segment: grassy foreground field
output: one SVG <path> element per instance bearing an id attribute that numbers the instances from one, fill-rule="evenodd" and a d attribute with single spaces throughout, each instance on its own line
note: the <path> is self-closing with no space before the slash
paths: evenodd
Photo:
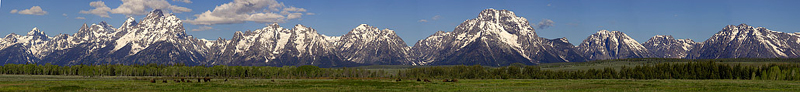
<path id="1" fill-rule="evenodd" d="M 149 80 L 131 80 L 135 77 L 99 77 L 89 78 L 77 76 L 22 75 L 0 75 L 0 91 L 301 91 L 305 92 L 352 91 L 382 92 L 387 91 L 493 91 L 602 91 L 800 91 L 800 81 L 743 80 L 643 80 L 599 79 L 567 80 L 569 79 L 509 79 L 505 80 L 501 79 L 481 80 L 460 80 L 457 82 L 441 82 L 441 80 L 432 80 L 435 82 L 427 83 L 408 79 L 401 82 L 395 82 L 389 79 L 365 79 L 361 80 L 343 79 L 338 80 L 334 79 L 276 79 L 274 83 L 269 79 L 230 79 L 226 82 L 216 79 L 206 83 L 177 83 L 170 81 L 166 83 L 159 82 L 150 84 Z"/>

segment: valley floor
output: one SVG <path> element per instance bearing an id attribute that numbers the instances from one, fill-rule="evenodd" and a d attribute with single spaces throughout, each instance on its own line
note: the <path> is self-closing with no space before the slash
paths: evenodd
<path id="1" fill-rule="evenodd" d="M 294 92 L 298 91 L 305 92 L 350 91 L 383 92 L 405 92 L 456 91 L 506 92 L 511 91 L 800 91 L 800 81 L 747 80 L 638 80 L 616 79 L 506 79 L 495 79 L 477 80 L 463 79 L 456 82 L 441 82 L 441 80 L 431 80 L 434 82 L 419 82 L 409 79 L 405 79 L 400 82 L 395 82 L 394 79 L 365 79 L 361 80 L 345 79 L 277 79 L 273 82 L 269 79 L 229 79 L 229 81 L 222 81 L 225 79 L 212 79 L 212 82 L 199 82 L 188 83 L 184 82 L 178 83 L 171 81 L 167 83 L 161 83 L 160 79 L 157 83 L 152 83 L 148 80 L 133 80 L 139 77 L 95 77 L 38 75 L 0 75 L 0 91 L 102 91 L 106 92 L 127 91 L 226 91 L 277 91 L 282 92 L 287 91 Z"/>

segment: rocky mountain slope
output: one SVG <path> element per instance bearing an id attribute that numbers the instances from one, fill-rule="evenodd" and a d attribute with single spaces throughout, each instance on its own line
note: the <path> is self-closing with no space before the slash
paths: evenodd
<path id="1" fill-rule="evenodd" d="M 788 33 L 773 31 L 763 27 L 754 27 L 744 24 L 737 25 L 739 26 L 729 25 L 702 43 L 704 45 L 697 46 L 688 54 L 686 58 L 699 59 L 728 58 L 795 58 L 800 57 L 800 36 L 796 33 Z"/>
<path id="2" fill-rule="evenodd" d="M 451 32 L 437 32 L 423 40 L 418 41 L 412 48 L 412 55 L 416 57 L 418 61 L 412 65 L 473 65 L 477 64 L 482 65 L 498 66 L 507 65 L 514 63 L 533 64 L 548 62 L 579 62 L 586 60 L 573 52 L 572 48 L 564 48 L 568 50 L 549 51 L 561 46 L 552 46 L 555 45 L 569 45 L 567 44 L 544 44 L 547 43 L 554 43 L 554 41 L 538 37 L 533 29 L 525 18 L 516 16 L 513 12 L 506 10 L 487 9 L 479 13 L 478 18 L 467 20 L 458 26 Z"/>
<path id="3" fill-rule="evenodd" d="M 638 42 L 627 35 L 623 33 L 618 31 L 613 31 L 601 30 L 596 33 L 588 37 L 577 47 L 577 51 L 587 58 L 591 60 L 615 59 L 634 58 L 641 58 L 650 57 L 648 50 Z"/>
<path id="4" fill-rule="evenodd" d="M 17 64 L 30 63 L 42 64 L 47 63 L 60 65 L 97 64 L 152 64 L 219 65 L 269 66 L 285 66 L 314 65 L 322 67 L 347 67 L 367 65 L 470 65 L 503 66 L 514 63 L 533 64 L 559 62 L 582 62 L 592 60 L 634 58 L 684 58 L 701 59 L 724 58 L 800 58 L 800 33 L 786 33 L 774 31 L 761 27 L 754 27 L 743 24 L 736 26 L 730 25 L 702 43 L 686 39 L 676 39 L 671 36 L 658 35 L 641 44 L 622 32 L 601 30 L 585 39 L 580 45 L 574 46 L 565 38 L 547 39 L 538 36 L 526 18 L 516 16 L 513 11 L 503 10 L 487 9 L 480 12 L 476 18 L 464 21 L 451 32 L 438 31 L 410 47 L 392 30 L 375 27 L 364 24 L 359 25 L 346 34 L 339 36 L 326 36 L 307 26 L 298 24 L 290 28 L 284 28 L 276 23 L 260 29 L 234 32 L 231 39 L 219 38 L 215 40 L 198 39 L 186 33 L 181 20 L 172 14 L 166 14 L 156 9 L 137 22 L 136 18 L 130 17 L 117 28 L 105 22 L 81 25 L 75 34 L 60 34 L 50 37 L 37 28 L 33 28 L 26 35 L 10 34 L 0 40 L 0 62 Z"/>
<path id="5" fill-rule="evenodd" d="M 692 41 L 694 40 L 688 39 L 676 39 L 674 38 L 670 35 L 657 35 L 653 37 L 652 37 L 642 45 L 651 53 L 650 55 L 654 58 L 684 58 L 693 47 L 699 43 Z"/>

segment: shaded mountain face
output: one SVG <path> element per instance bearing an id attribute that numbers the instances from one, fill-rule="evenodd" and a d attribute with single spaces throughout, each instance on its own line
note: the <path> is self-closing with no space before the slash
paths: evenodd
<path id="1" fill-rule="evenodd" d="M 39 60 L 35 56 L 30 53 L 29 52 L 28 48 L 24 47 L 26 46 L 22 44 L 14 44 L 16 45 L 11 45 L 4 48 L 5 49 L 0 50 L 0 62 L 2 62 L 5 64 L 15 64 L 38 63 Z"/>
<path id="2" fill-rule="evenodd" d="M 797 34 L 772 31 L 763 27 L 754 27 L 744 24 L 737 25 L 739 26 L 729 25 L 702 43 L 704 45 L 697 46 L 688 54 L 687 58 L 698 59 L 729 58 L 795 58 L 800 57 L 800 35 Z"/>
<path id="3" fill-rule="evenodd" d="M 613 31 L 601 30 L 596 33 L 588 37 L 577 47 L 577 51 L 587 58 L 591 60 L 615 59 L 634 58 L 641 58 L 650 57 L 648 50 L 640 44 L 635 40 L 623 33 L 618 31 Z"/>
<path id="4" fill-rule="evenodd" d="M 695 45 L 700 44 L 690 39 L 675 39 L 670 35 L 657 35 L 653 37 L 652 37 L 646 42 L 643 45 L 651 54 L 653 58 L 684 58 Z"/>
<path id="5" fill-rule="evenodd" d="M 463 64 L 467 65 L 476 64 L 494 66 L 498 66 L 507 65 L 513 63 L 534 64 L 542 62 L 567 62 L 574 58 L 580 58 L 573 60 L 579 62 L 585 60 L 580 57 L 562 56 L 564 51 L 546 51 L 547 48 L 556 48 L 550 44 L 543 46 L 543 43 L 550 43 L 550 40 L 538 37 L 533 29 L 525 18 L 516 16 L 513 12 L 506 10 L 500 10 L 488 9 L 481 12 L 477 18 L 468 20 L 455 28 L 453 32 L 444 32 L 440 31 L 422 40 L 418 41 L 412 49 L 412 54 L 418 60 L 411 65 L 456 65 Z M 553 55 L 540 56 L 542 53 L 553 53 Z M 565 52 L 571 52 L 570 49 Z"/>

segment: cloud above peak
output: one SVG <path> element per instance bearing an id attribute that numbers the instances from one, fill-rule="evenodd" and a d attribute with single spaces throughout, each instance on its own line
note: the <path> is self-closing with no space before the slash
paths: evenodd
<path id="1" fill-rule="evenodd" d="M 48 12 L 43 10 L 40 6 L 32 6 L 31 8 L 22 10 L 13 9 L 10 13 L 24 14 L 29 15 L 44 15 L 48 13 Z"/>
<path id="2" fill-rule="evenodd" d="M 87 14 L 91 14 L 96 15 L 101 17 L 110 18 L 109 13 L 107 12 L 111 11 L 111 8 L 107 7 L 103 1 L 93 1 L 95 2 L 90 2 L 90 6 L 95 7 L 95 9 L 89 10 L 88 11 L 82 10 L 78 13 Z"/>
<path id="3" fill-rule="evenodd" d="M 204 25 L 227 24 L 242 23 L 250 21 L 250 22 L 267 23 L 282 23 L 292 19 L 297 19 L 301 18 L 304 14 L 308 15 L 312 15 L 314 13 L 304 13 L 308 11 L 304 8 L 292 7 L 293 6 L 286 7 L 283 3 L 272 0 L 234 0 L 234 1 L 217 6 L 212 10 L 208 10 L 200 14 L 196 14 L 196 19 L 191 19 L 185 20 L 186 22 L 197 25 Z"/>
<path id="4" fill-rule="evenodd" d="M 549 19 L 543 19 L 543 20 L 539 22 L 539 23 L 535 25 L 536 27 L 536 28 L 540 29 L 544 29 L 548 28 L 552 26 L 554 26 L 555 23 L 553 23 L 555 22 Z"/>
<path id="5" fill-rule="evenodd" d="M 169 10 L 174 13 L 189 12 L 193 10 L 188 8 L 172 5 L 168 2 L 164 0 L 121 0 L 122 4 L 116 8 L 112 9 L 105 5 L 104 1 L 98 1 L 90 2 L 90 6 L 95 7 L 95 9 L 89 10 L 81 10 L 80 13 L 85 14 L 90 14 L 97 15 L 101 17 L 110 18 L 109 13 L 116 14 L 123 14 L 128 16 L 135 15 L 144 15 L 149 13 L 151 9 L 156 9 Z M 184 0 L 183 2 L 188 1 L 187 4 L 192 2 L 188 0 Z"/>

